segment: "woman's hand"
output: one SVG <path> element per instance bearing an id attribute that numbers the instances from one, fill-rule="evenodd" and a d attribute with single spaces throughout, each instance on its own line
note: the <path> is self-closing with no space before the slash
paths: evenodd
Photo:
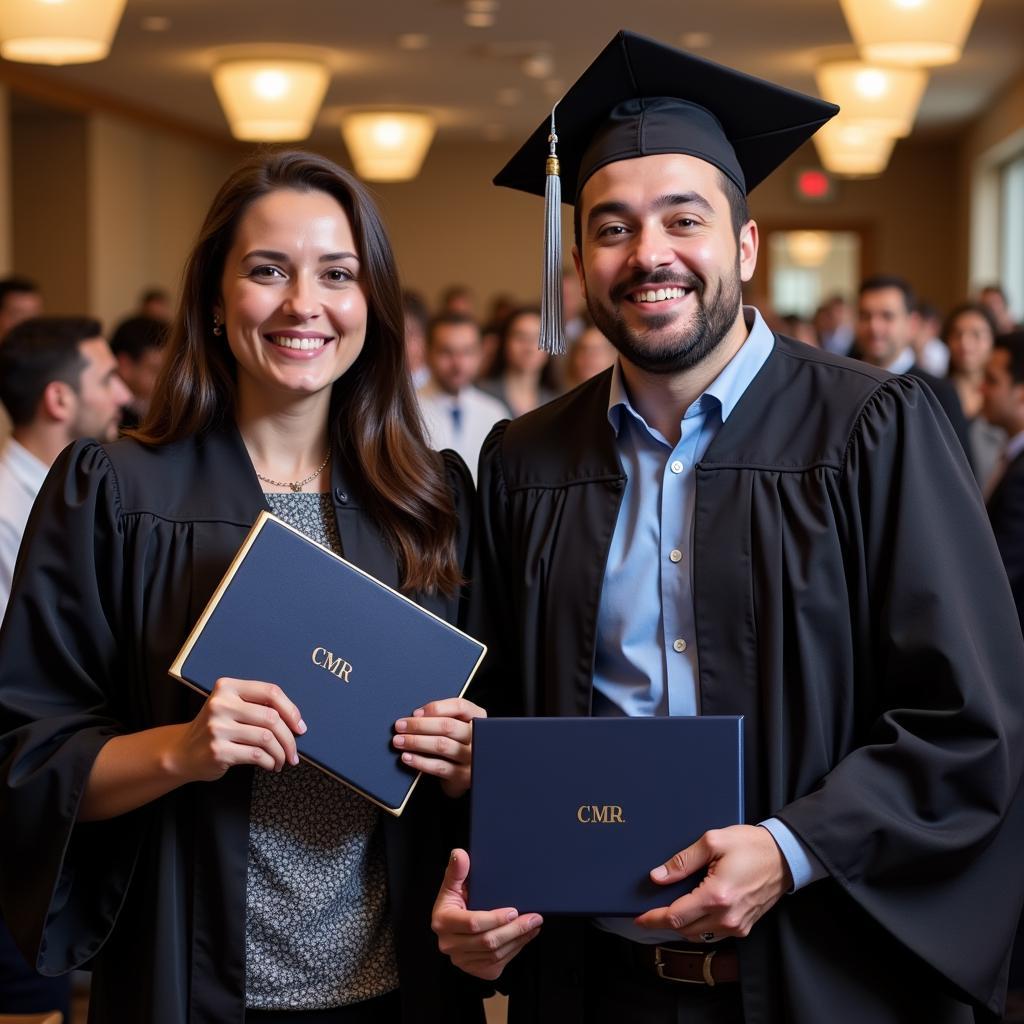
<path id="1" fill-rule="evenodd" d="M 444 792 L 451 797 L 462 796 L 470 787 L 472 742 L 472 719 L 486 717 L 486 710 L 464 698 L 450 698 L 430 703 L 414 711 L 411 717 L 398 720 L 395 726 L 394 747 L 402 752 L 402 761 L 410 767 L 439 778 Z"/>
<path id="2" fill-rule="evenodd" d="M 188 781 L 213 781 L 222 777 L 230 767 L 237 765 L 257 766 L 269 771 L 280 771 L 286 763 L 298 764 L 295 736 L 307 730 L 298 709 L 277 685 L 265 682 L 222 677 L 217 682 L 196 718 L 183 727 L 169 755 L 170 769 Z"/>

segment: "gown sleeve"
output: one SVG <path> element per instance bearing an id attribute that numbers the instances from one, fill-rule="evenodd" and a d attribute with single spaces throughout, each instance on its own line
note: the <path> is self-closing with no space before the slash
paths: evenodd
<path id="1" fill-rule="evenodd" d="M 470 562 L 472 597 L 469 612 L 469 632 L 488 645 L 488 653 L 474 681 L 469 697 L 486 709 L 490 716 L 517 716 L 528 713 L 522 703 L 520 661 L 512 637 L 519 636 L 518 613 L 513 604 L 509 583 L 516 578 L 510 565 L 511 546 L 507 528 L 508 514 L 508 496 L 502 465 L 502 446 L 508 420 L 497 423 L 482 446 L 478 470 L 476 527 Z"/>
<path id="2" fill-rule="evenodd" d="M 910 377 L 895 377 L 883 383 L 866 404 L 849 441 L 837 496 L 843 510 L 848 584 L 857 616 L 857 701 L 862 702 L 860 735 L 815 790 L 776 813 L 823 862 L 831 875 L 866 912 L 976 1004 L 996 1008 L 1024 891 L 1020 852 L 1024 847 L 1024 816 L 1020 792 L 1024 746 L 1024 648 L 1009 590 L 979 495 L 949 424 L 932 393 Z"/>
<path id="3" fill-rule="evenodd" d="M 92 766 L 101 747 L 113 736 L 126 731 L 119 719 L 120 694 L 130 681 L 131 640 L 124 627 L 125 561 L 115 476 L 104 450 L 94 442 L 79 442 L 65 450 L 49 472 L 29 520 L 0 637 L 0 828 L 0 908 L 24 956 L 44 975 L 57 975 L 79 966 L 97 953 L 109 934 L 127 890 L 140 845 L 145 811 L 102 822 L 76 824 L 79 807 Z"/>

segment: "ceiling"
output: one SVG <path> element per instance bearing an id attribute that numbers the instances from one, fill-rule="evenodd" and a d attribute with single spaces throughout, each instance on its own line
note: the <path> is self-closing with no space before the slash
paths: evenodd
<path id="1" fill-rule="evenodd" d="M 18 65 L 37 79 L 103 94 L 228 139 L 229 134 L 208 74 L 219 56 L 280 53 L 316 48 L 333 68 L 331 84 L 309 145 L 336 143 L 341 112 L 352 106 L 383 105 L 432 109 L 439 117 L 441 137 L 517 141 L 540 122 L 556 93 L 578 75 L 619 28 L 627 28 L 681 46 L 684 33 L 705 33 L 709 41 L 694 52 L 802 91 L 814 92 L 813 68 L 822 58 L 854 55 L 837 0 L 633 0 L 625 5 L 607 0 L 502 0 L 492 28 L 470 28 L 463 23 L 463 0 L 391 0 L 387 3 L 346 0 L 130 0 L 107 61 L 55 69 Z M 914 133 L 931 137 L 958 131 L 1024 69 L 1024 0 L 984 0 L 960 64 L 933 70 Z M 521 67 L 524 57 L 546 54 L 552 63 L 549 81 L 526 77 Z M 422 33 L 430 41 L 422 51 L 402 50 L 397 38 L 404 33 Z M 164 31 L 146 30 L 147 18 L 165 19 Z"/>

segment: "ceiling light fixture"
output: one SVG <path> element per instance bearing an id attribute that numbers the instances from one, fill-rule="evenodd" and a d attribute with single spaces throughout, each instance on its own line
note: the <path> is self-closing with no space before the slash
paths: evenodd
<path id="1" fill-rule="evenodd" d="M 794 264 L 800 267 L 811 268 L 820 267 L 826 260 L 831 251 L 832 245 L 831 235 L 827 231 L 809 230 L 799 230 L 786 233 L 786 248 L 787 254 Z"/>
<path id="2" fill-rule="evenodd" d="M 834 61 L 819 65 L 815 73 L 819 92 L 824 99 L 839 105 L 844 118 L 875 127 L 882 133 L 898 137 L 909 136 L 928 81 L 928 72 L 922 69 L 886 67 L 855 61 Z"/>
<path id="3" fill-rule="evenodd" d="M 264 60 L 248 59 L 221 62 L 213 71 L 213 84 L 234 137 L 246 141 L 294 141 L 304 139 L 310 134 L 328 85 L 329 75 L 326 67 L 316 61 L 268 58 Z"/>
<path id="4" fill-rule="evenodd" d="M 342 120 L 341 132 L 357 173 L 362 180 L 380 182 L 395 182 L 412 180 L 418 175 L 436 130 L 435 120 L 430 114 L 422 112 L 392 111 L 362 111 L 345 114 Z"/>
<path id="5" fill-rule="evenodd" d="M 554 63 L 552 57 L 545 53 L 538 53 L 526 57 L 521 64 L 521 70 L 525 76 L 536 79 L 545 79 L 550 78 L 554 70 Z"/>
<path id="6" fill-rule="evenodd" d="M 94 62 L 107 57 L 127 0 L 4 0 L 0 5 L 0 56 L 10 61 L 54 65 Z"/>
<path id="7" fill-rule="evenodd" d="M 895 143 L 894 138 L 881 132 L 874 126 L 840 116 L 820 127 L 813 137 L 818 154 L 825 169 L 837 175 L 852 177 L 863 177 L 881 174 L 886 168 Z"/>
<path id="8" fill-rule="evenodd" d="M 953 63 L 960 59 L 962 49 L 982 0 L 839 0 L 852 36 L 864 60 L 873 62 L 924 67 Z"/>
<path id="9" fill-rule="evenodd" d="M 405 33 L 398 36 L 397 45 L 402 49 L 408 51 L 420 51 L 426 49 L 429 45 L 429 37 L 423 33 Z"/>

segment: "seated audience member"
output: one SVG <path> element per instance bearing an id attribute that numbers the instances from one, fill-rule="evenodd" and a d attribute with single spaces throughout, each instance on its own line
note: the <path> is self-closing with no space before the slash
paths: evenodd
<path id="1" fill-rule="evenodd" d="M 812 347 L 820 347 L 817 334 L 812 322 L 805 319 L 797 314 L 790 313 L 780 316 L 782 333 Z"/>
<path id="2" fill-rule="evenodd" d="M 923 370 L 916 362 L 912 341 L 916 327 L 915 298 L 910 286 L 903 278 L 892 275 L 876 275 L 865 280 L 860 286 L 855 343 L 857 356 L 869 364 L 896 374 L 907 373 L 927 383 L 949 419 L 966 455 L 970 458 L 970 446 L 966 421 L 954 388 L 948 380 L 937 378 Z"/>
<path id="3" fill-rule="evenodd" d="M 135 429 L 146 415 L 163 360 L 168 322 L 141 315 L 124 320 L 116 329 L 109 344 L 117 360 L 120 376 L 131 392 L 131 398 L 123 410 L 122 429 Z"/>
<path id="4" fill-rule="evenodd" d="M 830 297 L 819 308 L 815 315 L 815 327 L 818 335 L 819 347 L 834 354 L 850 355 L 854 340 L 853 315 L 849 303 L 839 294 Z"/>
<path id="5" fill-rule="evenodd" d="M 509 294 L 499 294 L 493 298 L 488 315 L 481 329 L 483 350 L 478 378 L 485 379 L 491 375 L 500 346 L 500 339 L 506 320 L 518 307 L 518 302 Z"/>
<path id="6" fill-rule="evenodd" d="M 414 389 L 423 386 L 429 379 L 430 372 L 426 362 L 426 333 L 430 318 L 425 300 L 418 292 L 408 289 L 402 292 L 406 357 Z"/>
<path id="7" fill-rule="evenodd" d="M 137 315 L 168 323 L 173 315 L 173 311 L 171 298 L 167 291 L 158 287 L 154 287 L 145 290 L 141 295 Z"/>
<path id="8" fill-rule="evenodd" d="M 569 371 L 567 385 L 572 388 L 612 367 L 618 356 L 613 345 L 596 326 L 589 326 L 568 349 Z"/>
<path id="9" fill-rule="evenodd" d="M 1024 330 L 998 337 L 986 365 L 983 386 L 983 413 L 988 420 L 1005 431 L 1007 438 L 1001 458 L 987 489 L 987 508 L 1017 607 L 1019 618 L 1024 629 Z"/>
<path id="10" fill-rule="evenodd" d="M 995 321 L 998 334 L 1003 334 L 1015 331 L 1018 326 L 1015 322 L 1009 307 L 1007 296 L 1001 285 L 994 283 L 983 287 L 979 291 L 979 301 L 988 307 Z"/>
<path id="11" fill-rule="evenodd" d="M 458 284 L 449 286 L 442 294 L 440 305 L 440 314 L 455 313 L 471 317 L 475 317 L 475 299 L 472 291 L 468 286 Z"/>
<path id="12" fill-rule="evenodd" d="M 514 311 L 506 320 L 500 333 L 498 353 L 490 377 L 480 383 L 480 389 L 504 402 L 515 418 L 553 399 L 558 394 L 551 378 L 549 354 L 538 347 L 540 332 L 540 311 L 534 307 L 523 307 Z"/>
<path id="13" fill-rule="evenodd" d="M 449 313 L 439 315 L 430 324 L 427 337 L 427 359 L 432 379 L 417 393 L 428 440 L 436 450 L 451 449 L 459 453 L 475 476 L 480 449 L 492 426 L 498 421 L 509 417 L 509 410 L 502 402 L 480 390 L 473 383 L 478 374 L 482 351 L 480 330 L 473 318 L 465 314 Z"/>
<path id="14" fill-rule="evenodd" d="M 24 320 L 10 331 L 0 347 L 0 398 L 12 417 L 14 431 L 0 454 L 0 621 L 4 618 L 17 556 L 29 514 L 50 465 L 67 445 L 81 436 L 113 441 L 120 418 L 120 406 L 131 397 L 116 372 L 116 363 L 96 321 L 87 318 L 53 317 Z M 70 978 L 43 978 L 26 963 L 0 919 L 0 1013 L 36 1013 L 57 1010 L 69 1015 Z"/>
<path id="15" fill-rule="evenodd" d="M 42 299 L 37 286 L 32 280 L 18 275 L 0 279 L 0 341 L 17 324 L 24 320 L 40 316 L 43 310 Z"/>
<path id="16" fill-rule="evenodd" d="M 940 311 L 931 303 L 919 300 L 915 307 L 916 323 L 912 341 L 917 364 L 923 369 L 934 376 L 943 377 L 947 375 L 949 360 L 949 351 L 940 338 L 940 333 L 943 321 Z"/>
<path id="17" fill-rule="evenodd" d="M 955 388 L 964 414 L 967 419 L 972 463 L 978 484 L 984 488 L 996 466 L 1005 442 L 1005 433 L 1001 428 L 992 424 L 982 415 L 984 374 L 997 332 L 994 320 L 987 306 L 977 302 L 967 302 L 952 309 L 943 326 L 941 336 L 950 353 L 949 377 Z"/>

